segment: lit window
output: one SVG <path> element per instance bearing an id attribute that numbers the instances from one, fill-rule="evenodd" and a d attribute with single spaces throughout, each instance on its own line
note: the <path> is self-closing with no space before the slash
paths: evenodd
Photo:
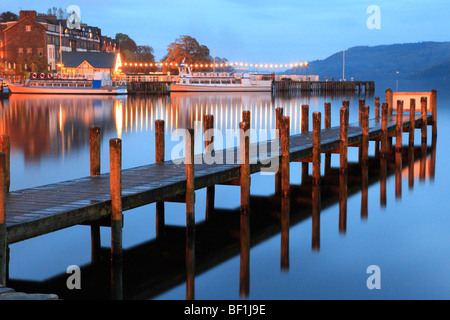
<path id="1" fill-rule="evenodd" d="M 32 48 L 27 48 L 27 54 L 32 54 Z"/>
<path id="2" fill-rule="evenodd" d="M 23 55 L 23 48 L 19 48 L 18 51 L 18 55 L 21 56 Z"/>
<path id="3" fill-rule="evenodd" d="M 26 25 L 25 27 L 25 31 L 28 32 L 32 31 L 31 30 L 31 25 Z"/>
<path id="4" fill-rule="evenodd" d="M 38 55 L 42 57 L 44 53 L 43 54 L 43 49 L 42 48 L 38 48 Z"/>

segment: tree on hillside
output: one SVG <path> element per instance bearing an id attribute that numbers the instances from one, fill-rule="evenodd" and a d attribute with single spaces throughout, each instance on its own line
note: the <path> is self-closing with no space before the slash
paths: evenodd
<path id="1" fill-rule="evenodd" d="M 212 59 L 210 55 L 210 51 L 205 45 L 200 45 L 196 39 L 187 35 L 183 35 L 172 43 L 167 46 L 167 55 L 162 59 L 169 64 L 172 62 L 173 64 L 172 66 L 168 65 L 163 71 L 177 72 L 177 64 L 181 63 L 184 59 L 187 64 L 211 64 Z"/>
<path id="2" fill-rule="evenodd" d="M 19 20 L 19 16 L 16 14 L 12 12 L 8 11 L 4 12 L 3 11 L 0 15 L 0 22 L 14 21 L 18 21 Z"/>
<path id="3" fill-rule="evenodd" d="M 153 62 L 155 61 L 154 50 L 151 46 L 145 45 L 138 45 L 136 50 L 135 52 L 135 56 L 137 60 L 138 61 Z"/>

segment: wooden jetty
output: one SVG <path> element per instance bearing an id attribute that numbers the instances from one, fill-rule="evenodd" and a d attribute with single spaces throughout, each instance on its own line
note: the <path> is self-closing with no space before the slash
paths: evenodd
<path id="1" fill-rule="evenodd" d="M 370 93 L 375 91 L 375 82 L 373 81 L 304 81 L 284 80 L 279 81 L 275 81 L 273 85 L 273 92 L 299 92 L 322 93 L 332 93 L 349 92 Z"/>
<path id="2" fill-rule="evenodd" d="M 321 213 L 331 206 L 345 203 L 348 197 L 361 194 L 361 219 L 367 219 L 369 214 L 366 206 L 368 190 L 371 185 L 386 183 L 386 179 L 382 180 L 385 168 L 380 167 L 381 162 L 378 156 L 371 155 L 368 159 L 367 182 L 362 174 L 362 163 L 355 161 L 348 161 L 348 175 L 347 195 L 340 191 L 340 168 L 326 165 L 321 180 L 320 203 L 312 203 L 312 175 L 303 176 L 300 184 L 291 184 L 291 195 L 288 200 L 289 205 L 281 206 L 280 196 L 274 194 L 266 196 L 250 195 L 250 206 L 255 214 L 249 216 L 249 225 L 241 230 L 240 208 L 230 209 L 214 208 L 208 218 L 197 223 L 195 229 L 195 274 L 186 274 L 186 253 L 189 254 L 184 227 L 167 225 L 157 237 L 124 250 L 123 268 L 122 273 L 124 283 L 120 295 L 125 299 L 151 299 L 177 286 L 185 284 L 188 277 L 193 278 L 230 259 L 238 257 L 242 266 L 238 274 L 240 286 L 239 290 L 240 296 L 248 296 L 250 290 L 247 253 L 250 249 L 275 236 L 281 234 L 279 256 L 267 257 L 280 260 L 280 269 L 285 271 L 289 269 L 289 228 L 310 219 L 313 211 L 313 205 L 319 205 Z M 434 157 L 436 145 L 430 147 L 416 146 L 412 148 L 404 146 L 401 153 L 403 166 L 398 166 L 395 149 L 391 148 L 384 163 L 386 167 L 386 178 L 408 173 L 413 179 L 409 179 L 408 188 L 413 188 L 415 173 L 422 179 L 433 179 Z M 90 263 L 80 266 L 82 277 L 82 299 L 97 300 L 110 298 L 115 291 L 111 288 L 110 277 L 111 265 L 107 247 L 99 250 L 93 250 Z M 81 293 L 66 287 L 67 273 L 64 272 L 42 281 L 10 279 L 9 284 L 17 290 L 26 290 L 30 292 L 48 292 L 57 293 L 62 299 L 79 299 Z M 335 229 L 341 233 L 346 231 L 346 226 L 342 224 L 346 213 L 340 212 L 339 226 Z M 316 239 L 310 239 L 314 251 L 320 246 L 320 232 L 315 232 Z M 416 165 L 420 165 L 421 172 L 413 172 Z M 250 238 L 241 247 L 241 239 Z M 289 219 L 286 219 L 286 210 L 289 210 Z M 427 166 L 429 170 L 428 175 L 424 170 Z M 192 288 L 186 288 L 189 293 Z"/>
<path id="3" fill-rule="evenodd" d="M 111 226 L 111 260 L 115 263 L 121 263 L 123 257 L 122 242 L 123 211 L 155 202 L 160 204 L 157 208 L 157 226 L 164 223 L 163 202 L 173 201 L 186 203 L 186 236 L 190 239 L 195 230 L 195 214 L 194 210 L 195 190 L 221 184 L 241 186 L 241 224 L 247 225 L 250 213 L 250 174 L 261 171 L 265 164 L 257 157 L 251 159 L 249 150 L 258 146 L 249 142 L 249 112 L 244 110 L 243 119 L 240 125 L 240 147 L 229 150 L 239 162 L 221 164 L 205 162 L 204 154 L 194 156 L 194 143 L 192 129 L 186 129 L 186 157 L 183 163 L 165 160 L 161 146 L 163 134 L 155 134 L 156 160 L 153 164 L 123 170 L 121 166 L 121 139 L 110 139 L 110 173 L 100 174 L 99 155 L 99 130 L 91 127 L 90 137 L 91 149 L 91 175 L 83 178 L 38 187 L 9 191 L 10 180 L 9 169 L 9 137 L 2 134 L 0 144 L 0 241 L 0 284 L 6 285 L 8 258 L 8 245 L 17 242 L 79 224 L 92 225 L 93 243 L 99 243 L 99 225 Z M 386 92 L 386 102 L 381 104 L 378 98 L 375 102 L 375 119 L 368 120 L 369 108 L 360 100 L 360 122 L 353 124 L 348 123 L 349 102 L 344 100 L 340 113 L 340 126 L 329 128 L 330 106 L 325 107 L 325 129 L 321 128 L 321 114 L 315 111 L 312 116 L 313 128 L 312 133 L 307 126 L 301 134 L 289 136 L 289 117 L 282 117 L 282 109 L 276 108 L 276 125 L 280 133 L 281 148 L 269 155 L 267 159 L 281 163 L 276 174 L 275 190 L 284 200 L 290 196 L 289 163 L 293 161 L 312 163 L 312 184 L 314 189 L 312 201 L 320 201 L 320 168 L 321 154 L 339 153 L 340 157 L 340 182 L 346 191 L 348 169 L 347 148 L 354 146 L 360 148 L 360 162 L 367 168 L 368 140 L 376 140 L 380 145 L 380 162 L 384 161 L 392 143 L 392 137 L 396 137 L 395 151 L 401 152 L 402 132 L 409 132 L 409 142 L 414 141 L 414 128 L 421 128 L 423 142 L 427 139 L 427 125 L 433 126 L 433 138 L 437 136 L 436 105 L 436 91 L 432 90 L 430 102 L 425 98 L 421 99 L 421 114 L 414 112 L 407 116 L 403 114 L 402 101 L 398 101 L 395 115 L 393 111 L 392 92 L 389 88 Z M 192 241 L 188 241 L 186 246 L 189 253 L 186 257 L 188 266 L 193 268 L 195 252 Z M 312 212 L 313 224 L 320 225 L 320 211 Z M 302 118 L 309 118 L 307 105 Z M 161 123 L 155 127 L 162 131 L 165 126 Z M 213 146 L 208 145 L 207 152 L 214 152 Z M 428 102 L 432 113 L 427 113 Z M 189 292 L 187 298 L 193 297 L 193 292 Z"/>

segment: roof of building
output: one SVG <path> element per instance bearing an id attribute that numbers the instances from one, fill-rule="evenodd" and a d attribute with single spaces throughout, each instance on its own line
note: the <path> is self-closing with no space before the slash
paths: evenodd
<path id="1" fill-rule="evenodd" d="M 62 60 L 64 67 L 69 68 L 76 68 L 85 60 L 95 68 L 115 68 L 116 61 L 118 53 L 114 52 L 62 52 Z"/>

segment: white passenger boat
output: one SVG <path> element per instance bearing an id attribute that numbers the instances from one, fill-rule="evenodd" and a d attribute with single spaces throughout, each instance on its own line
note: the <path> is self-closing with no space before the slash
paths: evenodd
<path id="1" fill-rule="evenodd" d="M 179 72 L 179 76 L 177 80 L 170 85 L 170 92 L 237 92 L 241 91 L 254 92 L 270 92 L 272 88 L 273 75 L 269 74 L 260 74 L 244 72 L 240 73 L 216 72 L 191 72 L 191 68 L 183 62 L 178 66 Z"/>
<path id="2" fill-rule="evenodd" d="M 29 79 L 25 80 L 24 84 L 9 84 L 9 90 L 11 94 L 20 94 L 22 93 L 31 94 L 99 94 L 116 95 L 127 94 L 127 87 L 124 85 L 114 85 L 109 74 L 100 72 L 93 73 L 95 74 L 77 75 L 71 75 L 47 73 L 31 73 Z"/>

